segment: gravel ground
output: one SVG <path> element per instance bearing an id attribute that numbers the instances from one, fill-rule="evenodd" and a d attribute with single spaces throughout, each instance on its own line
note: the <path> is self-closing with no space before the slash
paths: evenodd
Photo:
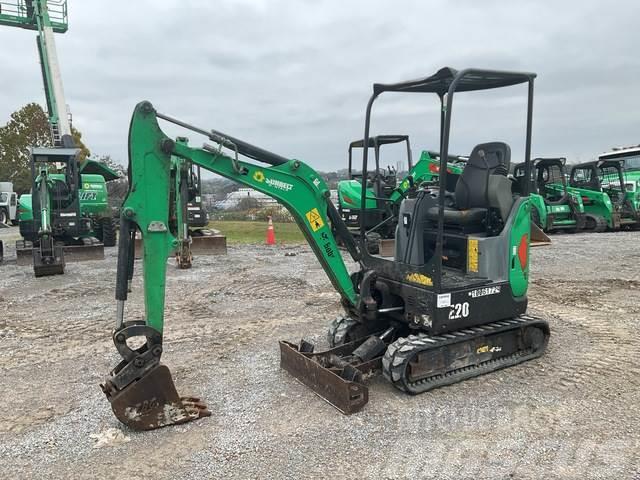
<path id="1" fill-rule="evenodd" d="M 65 276 L 34 279 L 31 269 L 15 266 L 14 228 L 0 232 L 5 241 L 6 258 L 0 269 L 0 406 L 0 478 L 78 478 L 179 479 L 226 478 L 337 478 L 520 479 L 563 478 L 639 479 L 640 375 L 637 341 L 640 331 L 640 246 L 638 233 L 553 236 L 553 246 L 533 249 L 533 280 L 530 291 L 530 310 L 550 320 L 553 335 L 546 355 L 541 359 L 414 397 L 401 393 L 378 377 L 371 381 L 370 402 L 361 413 L 345 417 L 279 369 L 278 339 L 323 341 L 326 324 L 340 312 L 338 298 L 308 247 L 231 246 L 227 257 L 198 257 L 189 272 L 168 267 L 164 363 L 170 366 L 180 394 L 202 396 L 214 416 L 182 426 L 144 433 L 131 432 L 117 423 L 98 385 L 119 359 L 109 337 L 116 316 L 113 295 L 116 263 L 115 249 L 107 249 L 107 260 L 69 264 Z M 137 275 L 126 315 L 131 319 L 142 316 L 141 283 Z"/>

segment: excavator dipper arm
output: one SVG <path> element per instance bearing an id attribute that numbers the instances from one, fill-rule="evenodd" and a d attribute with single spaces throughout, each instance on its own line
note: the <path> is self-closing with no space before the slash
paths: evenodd
<path id="1" fill-rule="evenodd" d="M 177 195 L 171 157 L 175 156 L 273 197 L 291 213 L 347 308 L 356 308 L 358 297 L 346 266 L 337 246 L 332 227 L 345 242 L 354 260 L 359 260 L 359 251 L 330 200 L 330 192 L 325 182 L 311 167 L 298 160 L 289 160 L 218 132 L 199 129 L 156 112 L 148 101 L 136 105 L 130 125 L 129 138 L 129 192 L 122 206 L 116 291 L 117 309 L 116 329 L 113 335 L 114 342 L 123 359 L 111 373 L 102 387 L 117 418 L 135 430 L 146 430 L 189 421 L 210 414 L 197 398 L 179 398 L 167 367 L 160 364 L 164 315 L 166 260 L 179 245 L 176 223 L 171 218 L 172 195 Z M 143 274 L 146 317 L 141 321 L 125 321 L 125 303 L 133 274 L 134 238 L 136 230 L 140 231 L 144 241 Z M 159 128 L 158 117 L 206 135 L 218 145 L 195 148 L 173 141 Z M 130 348 L 126 341 L 133 337 L 146 337 L 145 345 L 137 349 Z M 238 153 L 270 166 L 259 166 L 239 160 Z M 233 150 L 232 156 L 222 153 L 223 147 Z"/>

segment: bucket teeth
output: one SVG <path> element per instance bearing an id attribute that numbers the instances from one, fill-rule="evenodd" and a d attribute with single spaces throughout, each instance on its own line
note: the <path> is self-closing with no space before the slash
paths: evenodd
<path id="1" fill-rule="evenodd" d="M 196 397 L 179 396 L 175 387 L 170 371 L 165 365 L 159 364 L 141 377 L 121 390 L 117 390 L 108 380 L 102 388 L 110 402 L 113 411 L 118 420 L 130 428 L 139 431 L 150 430 L 188 422 L 212 415 L 205 403 Z"/>

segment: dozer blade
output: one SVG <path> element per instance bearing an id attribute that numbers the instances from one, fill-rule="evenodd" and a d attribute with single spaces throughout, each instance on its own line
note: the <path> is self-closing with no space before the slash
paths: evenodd
<path id="1" fill-rule="evenodd" d="M 22 266 L 28 266 L 33 264 L 33 247 L 16 247 L 17 265 Z"/>
<path id="2" fill-rule="evenodd" d="M 69 245 L 62 247 L 64 254 L 65 262 L 77 262 L 93 260 L 100 260 L 104 259 L 104 247 L 102 243 L 98 242 L 94 242 L 81 245 Z M 30 245 L 16 248 L 17 260 L 17 264 L 23 266 L 29 265 L 33 262 L 34 248 Z"/>
<path id="3" fill-rule="evenodd" d="M 65 259 L 69 262 L 77 262 L 93 260 L 100 260 L 104 259 L 104 245 L 98 241 L 90 244 L 65 246 L 63 248 Z"/>
<path id="4" fill-rule="evenodd" d="M 531 238 L 530 245 L 531 247 L 551 245 L 551 238 L 537 225 L 533 222 L 531 222 Z"/>
<path id="5" fill-rule="evenodd" d="M 299 347 L 287 341 L 280 341 L 281 362 L 280 366 L 300 382 L 309 387 L 312 391 L 344 414 L 356 413 L 368 403 L 368 387 L 362 383 L 364 375 L 370 374 L 381 368 L 381 355 L 367 362 L 351 366 L 346 369 L 331 367 L 331 356 L 346 357 L 365 341 L 368 337 L 322 352 L 313 353 L 313 346 L 303 340 Z"/>
<path id="6" fill-rule="evenodd" d="M 111 404 L 112 409 L 118 420 L 133 430 L 142 431 L 160 428 L 167 426 L 186 423 L 204 417 L 209 417 L 211 413 L 200 399 L 193 397 L 180 397 L 177 392 L 169 368 L 159 363 L 139 379 L 130 384 L 122 390 L 118 390 L 108 381 L 102 388 Z"/>
<path id="7" fill-rule="evenodd" d="M 192 236 L 191 251 L 193 255 L 225 255 L 227 252 L 227 247 L 226 236 L 222 235 L 203 235 L 201 236 Z"/>

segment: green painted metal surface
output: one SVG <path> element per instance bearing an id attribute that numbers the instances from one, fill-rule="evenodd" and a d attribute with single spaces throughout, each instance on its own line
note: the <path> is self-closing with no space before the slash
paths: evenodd
<path id="1" fill-rule="evenodd" d="M 0 25 L 16 27 L 32 30 L 39 30 L 39 23 L 38 14 L 40 13 L 46 25 L 51 27 L 55 33 L 65 33 L 68 29 L 68 21 L 67 0 L 0 0 Z"/>
<path id="2" fill-rule="evenodd" d="M 438 178 L 439 164 L 439 160 L 435 159 L 430 156 L 428 151 L 423 151 L 420 158 L 408 173 L 406 177 L 401 180 L 389 197 L 391 203 L 396 203 L 400 201 L 404 198 L 404 193 L 414 184 L 436 181 Z M 338 183 L 338 196 L 340 207 L 344 209 L 360 210 L 361 204 L 362 185 L 360 180 L 343 180 Z M 367 188 L 366 193 L 367 197 L 366 202 L 366 209 L 375 209 L 377 206 L 375 198 L 375 194 L 372 188 Z M 461 174 L 464 168 L 464 163 L 447 163 L 447 173 Z"/>
<path id="3" fill-rule="evenodd" d="M 165 287 L 166 260 L 178 243 L 176 232 L 172 232 L 169 227 L 172 155 L 179 157 L 208 170 L 264 193 L 274 198 L 290 212 L 297 222 L 333 285 L 346 301 L 353 305 L 357 304 L 357 297 L 347 269 L 332 235 L 326 213 L 330 195 L 328 187 L 315 170 L 298 160 L 291 160 L 282 165 L 263 167 L 236 160 L 224 154 L 191 147 L 174 142 L 165 135 L 159 127 L 153 107 L 146 101 L 136 106 L 130 125 L 129 140 L 131 186 L 122 208 L 122 215 L 136 223 L 141 231 L 145 247 L 144 254 L 143 271 L 147 324 L 161 332 L 163 328 Z"/>
<path id="4" fill-rule="evenodd" d="M 530 204 L 528 200 L 521 203 L 515 215 L 510 237 L 510 255 L 508 256 L 509 266 L 509 281 L 514 297 L 520 297 L 525 295 L 528 288 L 529 266 L 530 240 L 531 225 L 530 216 Z M 522 265 L 521 258 L 524 250 L 526 253 L 526 262 Z"/>
<path id="5" fill-rule="evenodd" d="M 106 183 L 104 179 L 101 175 L 85 174 L 80 176 L 81 183 L 79 191 L 81 215 L 86 216 L 95 216 L 100 217 L 108 215 L 108 207 Z M 33 221 L 33 216 L 31 194 L 22 194 L 19 199 L 20 209 L 19 222 Z M 49 174 L 50 180 L 65 180 L 64 174 Z M 35 181 L 40 185 L 40 178 Z"/>

